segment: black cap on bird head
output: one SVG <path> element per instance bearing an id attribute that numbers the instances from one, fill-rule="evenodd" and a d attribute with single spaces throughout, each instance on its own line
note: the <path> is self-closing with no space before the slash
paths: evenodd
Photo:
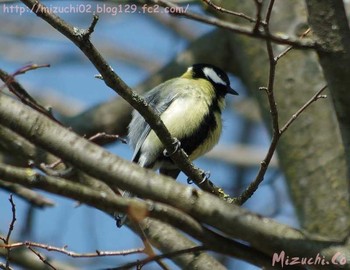
<path id="1" fill-rule="evenodd" d="M 192 70 L 193 78 L 202 78 L 207 80 L 211 82 L 214 87 L 214 88 L 218 90 L 220 94 L 225 95 L 227 94 L 238 95 L 238 94 L 235 90 L 231 88 L 229 79 L 226 73 L 221 69 L 213 65 L 209 64 L 195 64 L 188 68 Z"/>

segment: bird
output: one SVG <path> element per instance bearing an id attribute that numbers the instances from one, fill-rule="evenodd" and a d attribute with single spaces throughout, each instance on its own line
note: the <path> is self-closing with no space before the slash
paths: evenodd
<path id="1" fill-rule="evenodd" d="M 194 64 L 187 69 L 186 72 L 179 77 L 171 79 L 157 86 L 145 94 L 144 99 L 156 112 L 173 137 L 177 139 L 184 150 L 192 161 L 203 155 L 213 148 L 217 143 L 220 137 L 222 130 L 222 123 L 221 114 L 225 106 L 225 99 L 226 94 L 238 95 L 237 91 L 231 88 L 228 76 L 222 69 L 210 64 Z M 180 171 L 168 155 L 164 155 L 165 148 L 155 133 L 140 114 L 134 109 L 128 132 L 129 142 L 134 150 L 132 161 L 145 168 L 156 170 L 160 169 L 160 173 L 177 178 Z"/>
<path id="2" fill-rule="evenodd" d="M 228 76 L 223 70 L 216 66 L 209 64 L 199 63 L 191 66 L 180 76 L 166 81 L 162 83 L 146 93 L 143 97 L 146 103 L 154 109 L 172 136 L 176 138 L 180 146 L 186 153 L 191 161 L 196 159 L 209 151 L 218 143 L 222 130 L 222 112 L 225 106 L 225 98 L 226 94 L 239 95 L 230 85 L 230 81 Z M 172 160 L 169 154 L 166 154 L 165 148 L 156 134 L 142 116 L 135 109 L 132 114 L 132 119 L 128 128 L 128 139 L 130 144 L 134 150 L 132 161 L 145 168 L 155 170 L 159 170 L 161 174 L 169 176 L 175 179 L 179 176 L 180 170 Z M 129 193 L 125 192 L 123 196 L 133 196 Z M 118 228 L 125 220 L 125 216 L 123 221 L 119 222 Z"/>

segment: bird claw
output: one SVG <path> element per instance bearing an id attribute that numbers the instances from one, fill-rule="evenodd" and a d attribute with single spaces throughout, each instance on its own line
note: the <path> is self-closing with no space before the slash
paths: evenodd
<path id="1" fill-rule="evenodd" d="M 197 184 L 200 185 L 202 184 L 209 179 L 211 174 L 210 171 L 201 171 L 201 173 L 203 177 L 202 181 Z"/>
<path id="2" fill-rule="evenodd" d="M 113 215 L 116 222 L 116 226 L 119 228 L 120 228 L 124 225 L 126 217 L 126 215 L 121 213 L 115 212 Z"/>
<path id="3" fill-rule="evenodd" d="M 188 185 L 189 184 L 193 184 L 193 180 L 188 177 L 187 180 Z"/>
<path id="4" fill-rule="evenodd" d="M 201 169 L 201 173 L 203 177 L 203 179 L 197 184 L 200 185 L 202 184 L 210 178 L 210 171 L 202 171 Z M 193 180 L 189 178 L 187 178 L 187 183 L 189 184 L 193 184 Z"/>
<path id="5" fill-rule="evenodd" d="M 179 150 L 181 146 L 181 142 L 176 138 L 174 138 L 174 140 L 172 144 L 176 147 L 175 148 L 173 152 L 169 154 L 167 150 L 166 149 L 163 151 L 163 155 L 166 157 L 170 157 L 171 156 Z"/>

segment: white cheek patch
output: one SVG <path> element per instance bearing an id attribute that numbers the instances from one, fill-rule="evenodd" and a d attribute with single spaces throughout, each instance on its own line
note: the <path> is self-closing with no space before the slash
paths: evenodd
<path id="1" fill-rule="evenodd" d="M 210 79 L 217 84 L 221 84 L 227 86 L 227 83 L 220 78 L 215 71 L 211 68 L 205 67 L 203 70 L 203 72 L 206 76 L 209 80 Z"/>

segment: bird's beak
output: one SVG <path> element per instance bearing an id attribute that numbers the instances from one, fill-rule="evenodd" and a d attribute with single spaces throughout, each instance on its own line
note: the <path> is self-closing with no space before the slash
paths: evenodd
<path id="1" fill-rule="evenodd" d="M 239 95 L 238 92 L 237 92 L 229 86 L 227 89 L 227 93 L 230 94 L 235 95 Z"/>

